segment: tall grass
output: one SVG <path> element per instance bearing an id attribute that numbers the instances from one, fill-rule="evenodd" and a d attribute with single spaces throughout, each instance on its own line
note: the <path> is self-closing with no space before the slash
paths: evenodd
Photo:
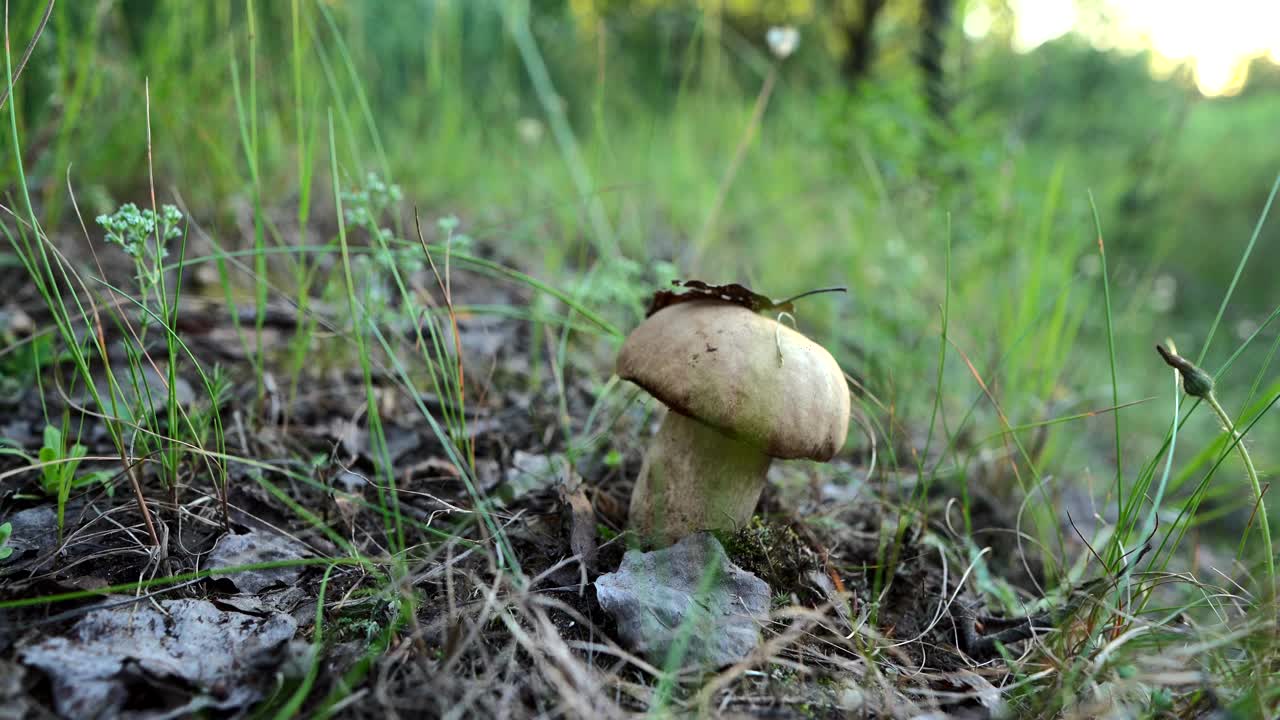
<path id="1" fill-rule="evenodd" d="M 1126 666 L 1142 666 L 1174 643 L 1249 708 L 1272 708 L 1276 691 L 1261 671 L 1278 653 L 1254 573 L 1275 561 L 1249 542 L 1259 523 L 1221 528 L 1212 541 L 1240 547 L 1239 587 L 1228 593 L 1188 574 L 1188 532 L 1212 535 L 1240 486 L 1217 471 L 1243 441 L 1263 468 L 1276 463 L 1276 448 L 1256 440 L 1280 389 L 1267 375 L 1280 340 L 1273 343 L 1248 384 L 1224 373 L 1280 312 L 1239 343 L 1216 375 L 1236 414 L 1222 431 L 1181 405 L 1149 346 L 1170 333 L 1205 359 L 1266 224 L 1268 200 L 1210 325 L 1143 310 L 1144 278 L 1158 269 L 1110 262 L 1100 230 L 1117 193 L 1095 198 L 1081 189 L 1098 167 L 1055 148 L 1026 153 L 1007 143 L 979 110 L 962 106 L 947 152 L 971 171 L 963 183 L 935 168 L 902 125 L 929 122 L 912 114 L 908 82 L 858 96 L 813 87 L 813 64 L 771 64 L 717 14 L 690 13 L 673 82 L 655 92 L 651 65 L 610 56 L 613 34 L 569 16 L 534 24 L 526 4 L 444 0 L 426 5 L 247 2 L 209 5 L 156 4 L 145 18 L 126 17 L 120 4 L 89 16 L 72 2 L 57 5 L 60 69 L 40 84 L 17 82 L 7 45 L 9 142 L 0 179 L 22 203 L 0 220 L 11 249 L 48 308 L 77 380 L 102 412 L 154 544 L 162 545 L 138 473 L 154 448 L 170 488 L 211 482 L 226 505 L 228 466 L 243 465 L 266 492 L 333 541 L 343 555 L 314 562 L 368 569 L 399 610 L 367 650 L 373 658 L 416 617 L 410 567 L 434 559 L 458 536 L 478 537 L 514 589 L 527 589 L 524 567 L 492 502 L 478 482 L 458 313 L 489 311 L 530 319 L 538 362 L 550 362 L 558 386 L 562 435 L 572 457 L 602 445 L 613 424 L 595 419 L 620 394 L 607 362 L 654 286 L 696 270 L 705 281 L 743 280 L 775 297 L 827 284 L 849 285 L 849 295 L 804 302 L 798 319 L 867 390 L 858 400 L 878 443 L 877 485 L 899 517 L 883 541 L 876 591 L 892 583 L 908 527 L 951 522 L 935 513 L 937 492 L 958 498 L 962 517 L 951 552 L 994 606 L 1015 614 L 1041 602 L 996 577 L 969 512 L 978 491 L 1018 509 L 1019 538 L 1043 553 L 1048 604 L 1086 597 L 1040 656 L 1012 659 L 1023 707 L 1060 711 Z M 253 300 L 253 331 L 242 338 L 254 365 L 256 407 L 246 422 L 264 425 L 270 355 L 263 334 L 269 307 L 287 305 L 298 322 L 285 362 L 291 404 L 322 334 L 346 340 L 360 373 L 372 452 L 385 557 L 361 551 L 271 479 L 324 487 L 305 473 L 228 451 L 216 373 L 192 353 L 176 328 L 185 272 L 212 263 L 233 323 L 246 293 Z M 93 283 L 50 235 L 78 205 L 54 177 L 88 187 L 89 214 L 109 211 L 145 186 L 153 211 L 180 192 L 192 221 L 153 301 L 100 268 Z M 409 399 L 466 488 L 473 512 L 442 531 L 404 515 L 377 396 L 383 381 Z M 146 367 L 162 375 L 166 391 L 141 418 L 126 412 L 118 385 L 101 394 L 98 377 L 113 361 L 96 331 L 109 324 L 122 330 L 134 395 L 147 393 Z M 462 308 L 452 294 L 458 269 L 513 283 L 537 298 L 529 307 Z M 367 223 L 351 222 L 346 211 L 372 171 L 381 182 L 403 188 L 407 207 Z M 1096 474 L 1106 478 L 1092 535 L 1064 523 L 1064 500 Z M 570 417 L 564 387 L 570 373 L 594 377 L 599 397 L 584 424 Z M 197 372 L 213 424 L 206 429 L 176 398 L 180 368 Z M 415 331 L 407 338 L 390 332 L 377 314 L 376 283 L 398 298 Z M 45 125 L 53 134 L 29 178 L 23 149 Z M 307 703 L 315 669 L 278 710 L 284 716 Z M 411 261 L 429 264 L 436 287 L 418 287 L 402 268 Z M 671 702 L 677 657 L 657 684 L 656 710 Z M 163 336 L 162 358 L 152 358 L 138 322 Z M 418 219 L 454 216 L 429 240 Z M 1191 636 L 1171 622 L 1181 612 L 1197 623 Z M 405 539 L 411 530 L 433 539 L 424 550 Z M 199 574 L 121 587 L 132 592 Z M 1242 626 L 1215 622 L 1214 613 L 1244 617 Z M 444 402 L 436 413 L 421 398 L 429 390 Z M 877 639 L 864 645 L 870 660 L 883 648 Z M 1255 483 L 1248 505 L 1267 502 Z M 15 24 L 34 33 L 38 15 Z M 484 253 L 461 246 L 462 230 Z M 1184 584 L 1171 601 L 1161 586 Z M 1248 641 L 1248 663 L 1233 652 Z M 336 318 L 316 308 L 344 307 Z"/>

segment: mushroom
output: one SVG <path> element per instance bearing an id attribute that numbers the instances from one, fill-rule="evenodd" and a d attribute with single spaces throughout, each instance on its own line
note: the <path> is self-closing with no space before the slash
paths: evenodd
<path id="1" fill-rule="evenodd" d="M 640 386 L 669 408 L 644 459 L 631 499 L 629 523 L 645 542 L 663 546 L 700 530 L 735 530 L 749 521 L 763 488 L 772 458 L 830 460 L 846 441 L 851 402 L 843 373 L 831 354 L 804 335 L 742 305 L 715 299 L 700 299 L 672 304 L 648 317 L 626 338 L 617 360 L 617 375 Z"/>

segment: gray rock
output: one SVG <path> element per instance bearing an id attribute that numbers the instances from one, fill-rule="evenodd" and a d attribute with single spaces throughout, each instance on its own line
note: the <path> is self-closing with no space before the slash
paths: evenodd
<path id="1" fill-rule="evenodd" d="M 300 559 L 302 555 L 295 543 L 285 537 L 255 531 L 240 535 L 228 533 L 219 539 L 208 558 L 208 568 L 217 570 L 267 562 Z M 232 571 L 225 573 L 214 573 L 214 577 L 227 577 L 241 593 L 258 593 L 268 587 L 289 585 L 296 581 L 302 571 L 302 566 L 285 566 L 272 568 Z"/>
<path id="2" fill-rule="evenodd" d="M 760 643 L 760 626 L 767 620 L 771 588 L 762 580 L 732 563 L 717 539 L 709 533 L 697 533 L 668 548 L 651 552 L 627 551 L 618 571 L 600 576 L 594 583 L 600 605 L 617 621 L 619 633 L 626 645 L 660 667 L 665 664 L 673 647 L 684 645 L 682 666 L 695 665 L 709 669 L 732 664 L 749 655 Z"/>
<path id="3" fill-rule="evenodd" d="M 21 572 L 32 573 L 51 567 L 57 559 L 53 553 L 58 547 L 58 531 L 56 505 L 47 504 L 26 509 L 8 516 L 0 516 L 0 524 L 12 522 L 11 533 L 8 544 L 14 551 L 6 560 L 0 560 L 0 578 Z M 64 532 L 69 533 L 79 525 L 84 505 L 83 500 L 73 498 L 64 509 Z M 77 551 L 89 546 L 73 546 L 63 550 L 75 558 Z"/>
<path id="4" fill-rule="evenodd" d="M 34 709 L 30 707 L 24 685 L 25 673 L 25 668 L 6 659 L 0 658 L 0 720 L 21 720 L 33 715 Z"/>
<path id="5" fill-rule="evenodd" d="M 51 637 L 19 651 L 22 663 L 45 672 L 52 682 L 55 707 L 61 716 L 80 718 L 164 718 L 189 716 L 205 708 L 226 710 L 245 707 L 261 698 L 273 679 L 270 669 L 281 663 L 281 650 L 296 633 L 296 621 L 283 613 L 263 618 L 218 610 L 211 602 L 192 599 L 159 600 L 158 607 L 144 603 L 92 611 L 75 624 L 68 636 Z M 174 688 L 188 688 L 181 699 L 173 697 Z"/>
<path id="6" fill-rule="evenodd" d="M 500 504 L 507 505 L 523 496 L 550 486 L 563 477 L 566 466 L 565 458 L 558 454 L 545 455 L 530 453 L 520 450 L 516 450 L 506 471 L 503 485 L 499 489 L 497 500 Z"/>
<path id="7" fill-rule="evenodd" d="M 15 551 L 5 563 L 16 564 L 27 552 L 34 556 L 43 554 L 57 547 L 57 520 L 56 507 L 52 505 L 42 505 L 24 510 L 4 518 L 0 518 L 0 522 L 12 522 L 12 531 L 8 545 Z M 64 512 L 64 517 L 69 516 L 70 512 Z"/>

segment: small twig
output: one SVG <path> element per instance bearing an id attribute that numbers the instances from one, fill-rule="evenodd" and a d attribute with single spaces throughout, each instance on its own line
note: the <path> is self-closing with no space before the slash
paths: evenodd
<path id="1" fill-rule="evenodd" d="M 12 76 L 2 89 L 0 87 L 0 108 L 2 108 L 9 97 L 11 88 L 15 86 L 32 54 L 36 45 L 43 34 L 50 19 L 56 0 L 49 0 L 36 30 L 28 44 L 20 61 Z M 7 0 L 5 4 L 5 48 L 7 53 L 9 48 L 8 37 L 8 22 L 9 12 Z"/>
<path id="2" fill-rule="evenodd" d="M 847 292 L 848 288 L 844 286 L 834 286 L 806 291 L 786 298 L 773 303 L 773 307 L 781 307 L 790 304 L 799 299 L 818 294 L 840 292 Z"/>

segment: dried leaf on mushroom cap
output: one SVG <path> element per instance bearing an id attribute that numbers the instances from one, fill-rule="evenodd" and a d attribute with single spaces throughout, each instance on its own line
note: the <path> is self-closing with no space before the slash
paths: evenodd
<path id="1" fill-rule="evenodd" d="M 655 292 L 646 313 L 648 317 L 669 306 L 687 301 L 706 299 L 716 299 L 743 306 L 755 312 L 774 311 L 790 314 L 795 313 L 793 301 L 809 295 L 828 292 L 845 292 L 847 288 L 841 287 L 823 288 L 809 291 L 781 300 L 776 301 L 737 283 L 714 285 L 698 280 L 672 280 L 672 286 L 685 288 L 685 292 L 678 292 L 670 290 L 659 290 Z"/>

